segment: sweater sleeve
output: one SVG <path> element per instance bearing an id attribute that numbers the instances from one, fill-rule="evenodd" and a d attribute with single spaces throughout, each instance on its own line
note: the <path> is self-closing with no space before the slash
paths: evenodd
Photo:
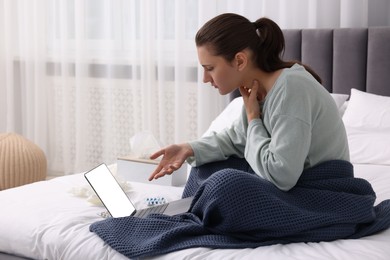
<path id="1" fill-rule="evenodd" d="M 246 119 L 246 113 L 243 107 L 241 116 L 229 127 L 217 133 L 215 131 L 212 135 L 203 137 L 195 141 L 189 142 L 194 152 L 194 156 L 187 159 L 187 162 L 191 164 L 191 166 L 199 166 L 209 162 L 224 160 L 233 155 L 240 158 L 244 158 L 244 154 L 246 141 L 246 130 L 247 128 L 243 119 L 244 114 Z"/>
<path id="2" fill-rule="evenodd" d="M 263 124 L 262 120 L 258 119 L 252 120 L 249 124 L 247 134 L 247 141 L 245 151 L 245 158 L 255 172 L 276 185 L 279 189 L 287 191 L 295 185 L 299 178 L 303 170 L 305 160 L 309 151 L 311 136 L 311 132 L 310 125 L 297 118 L 285 115 L 278 115 L 273 118 L 272 137 L 269 136 Z"/>

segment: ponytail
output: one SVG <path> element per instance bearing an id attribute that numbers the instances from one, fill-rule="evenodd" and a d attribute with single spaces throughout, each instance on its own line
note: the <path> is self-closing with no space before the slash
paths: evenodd
<path id="1" fill-rule="evenodd" d="M 299 61 L 285 61 L 281 59 L 281 55 L 284 53 L 285 43 L 283 32 L 275 22 L 267 18 L 264 17 L 257 20 L 253 23 L 256 32 L 259 37 L 259 45 L 257 49 L 256 56 L 256 62 L 258 66 L 262 69 L 267 72 L 271 72 L 279 69 L 288 68 L 292 66 L 296 63 L 301 65 L 322 85 L 322 81 L 317 73 L 315 73 L 313 69 Z"/>

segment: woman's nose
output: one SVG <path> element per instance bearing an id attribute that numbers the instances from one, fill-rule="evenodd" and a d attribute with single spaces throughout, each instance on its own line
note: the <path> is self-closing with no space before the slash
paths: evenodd
<path id="1" fill-rule="evenodd" d="M 203 78 L 203 82 L 205 83 L 212 82 L 212 78 L 210 76 L 207 72 L 204 72 Z"/>

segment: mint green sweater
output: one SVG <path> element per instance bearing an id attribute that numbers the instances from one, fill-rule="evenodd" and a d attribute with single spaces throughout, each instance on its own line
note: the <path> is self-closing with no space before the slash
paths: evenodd
<path id="1" fill-rule="evenodd" d="M 186 160 L 193 166 L 199 166 L 209 162 L 224 160 L 231 156 L 244 157 L 256 173 L 274 184 L 280 189 L 286 191 L 295 186 L 303 170 L 325 161 L 334 159 L 345 160 L 349 161 L 349 151 L 345 128 L 334 101 L 326 89 L 315 80 L 302 66 L 296 64 L 290 68 L 284 69 L 270 91 L 265 98 L 262 108 L 262 118 L 253 120 L 248 124 L 245 107 L 243 107 L 241 116 L 229 127 L 220 132 L 189 143 L 194 151 L 194 156 Z"/>

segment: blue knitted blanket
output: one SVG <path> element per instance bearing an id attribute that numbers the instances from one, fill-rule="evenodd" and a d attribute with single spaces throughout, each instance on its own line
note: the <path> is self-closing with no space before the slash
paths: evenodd
<path id="1" fill-rule="evenodd" d="M 113 248 L 129 258 L 151 256 L 194 247 L 225 248 L 252 248 L 279 243 L 330 241 L 343 238 L 356 239 L 386 229 L 390 226 L 390 200 L 386 200 L 374 207 L 376 196 L 371 186 L 367 181 L 353 177 L 353 167 L 348 161 L 330 161 L 304 171 L 296 186 L 288 192 L 283 192 L 270 183 L 254 174 L 235 169 L 226 169 L 211 174 L 197 189 L 189 212 L 175 216 L 153 214 L 144 219 L 132 217 L 112 218 L 94 223 L 89 228 Z"/>

